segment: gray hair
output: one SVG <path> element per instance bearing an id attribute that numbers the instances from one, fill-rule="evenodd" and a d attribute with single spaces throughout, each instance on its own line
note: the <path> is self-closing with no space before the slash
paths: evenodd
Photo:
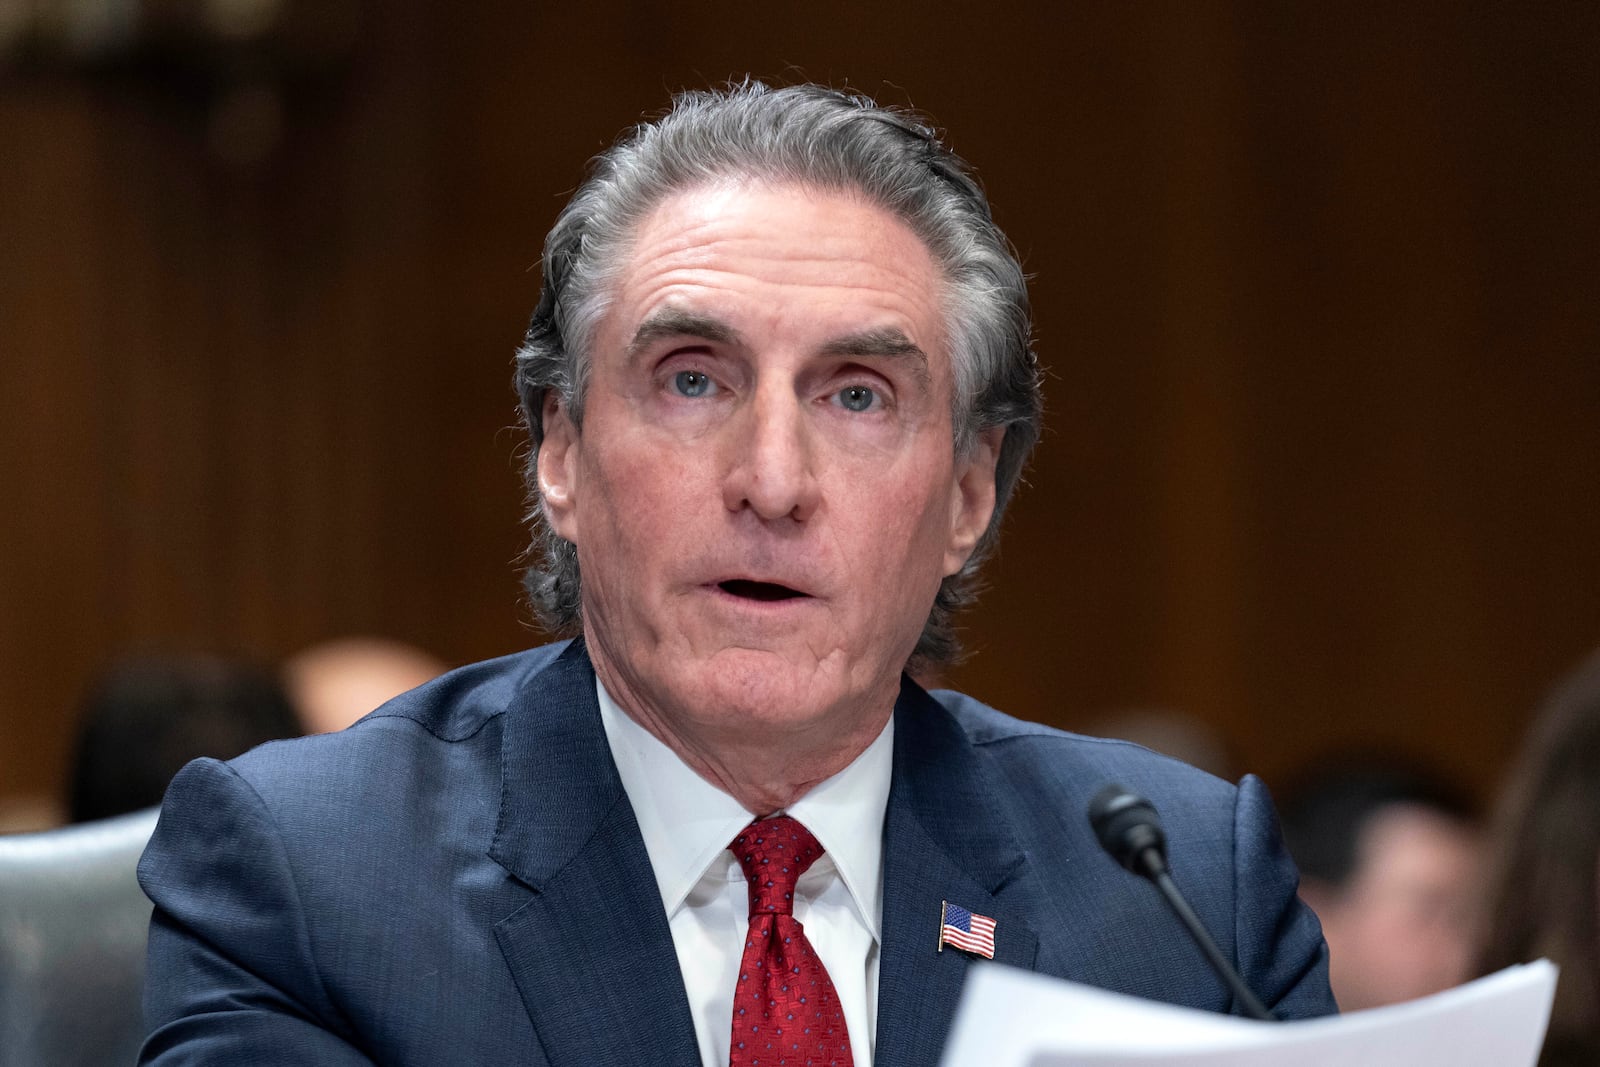
<path id="1" fill-rule="evenodd" d="M 857 193 L 898 217 L 928 245 L 946 280 L 946 327 L 952 350 L 954 448 L 964 455 L 982 430 L 1004 430 L 995 476 L 996 506 L 990 522 L 962 571 L 943 580 L 911 662 L 925 664 L 950 663 L 960 652 L 951 617 L 975 597 L 976 573 L 997 540 L 1002 514 L 1039 433 L 1041 395 L 1024 274 L 970 170 L 916 114 L 812 84 L 775 88 L 751 80 L 725 90 L 681 93 L 663 118 L 637 127 L 594 161 L 591 172 L 563 209 L 544 244 L 542 293 L 516 360 L 515 381 L 530 442 L 526 473 L 536 550 L 524 582 L 540 621 L 556 634 L 580 631 L 580 579 L 576 547 L 555 534 L 544 515 L 537 479 L 543 403 L 551 390 L 580 430 L 592 339 L 612 296 L 613 283 L 635 229 L 661 202 L 678 192 L 737 177 Z"/>

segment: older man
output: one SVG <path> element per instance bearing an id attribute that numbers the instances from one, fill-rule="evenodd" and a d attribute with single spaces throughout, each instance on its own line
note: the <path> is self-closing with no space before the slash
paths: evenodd
<path id="1" fill-rule="evenodd" d="M 176 779 L 140 876 L 154 903 L 146 1060 L 351 1063 L 928 1064 L 936 1060 L 970 959 L 979 956 L 1183 1004 L 1228 1011 L 1232 999 L 1152 894 L 1100 853 L 1082 816 L 1088 797 L 1113 777 L 1149 794 L 1166 815 L 1177 878 L 1258 994 L 1286 1016 L 1331 1011 L 1324 948 L 1258 783 L 1226 784 L 1130 745 L 1080 738 L 1012 720 L 958 694 L 925 694 L 903 672 L 954 653 L 950 623 L 1037 433 L 1039 398 L 1022 274 L 966 167 L 912 118 L 826 89 L 745 87 L 690 96 L 608 152 L 562 213 L 545 247 L 543 295 L 517 363 L 543 554 L 529 587 L 547 622 L 573 640 L 455 672 L 396 700 L 344 733 L 264 747 L 230 764 L 198 762 Z"/>

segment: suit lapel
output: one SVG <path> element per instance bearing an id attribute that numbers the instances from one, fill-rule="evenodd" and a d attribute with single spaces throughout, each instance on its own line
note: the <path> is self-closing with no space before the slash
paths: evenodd
<path id="1" fill-rule="evenodd" d="M 950 713 L 907 679 L 896 707 L 894 770 L 885 828 L 885 878 L 875 1061 L 878 1067 L 908 1067 L 936 1063 L 947 1035 L 971 957 L 950 947 L 938 952 L 942 900 L 996 919 L 996 961 L 1031 969 L 1039 943 L 1024 914 L 996 895 L 1021 872 L 1027 862 L 986 782 L 977 752 Z"/>
<path id="2" fill-rule="evenodd" d="M 526 904 L 498 924 L 495 934 L 548 1060 L 555 1067 L 576 1067 L 609 1062 L 698 1063 L 696 1038 L 670 931 L 642 838 L 609 751 L 596 702 L 593 672 L 580 639 L 525 688 L 507 711 L 502 754 L 503 778 L 501 812 L 490 856 L 531 890 Z"/>

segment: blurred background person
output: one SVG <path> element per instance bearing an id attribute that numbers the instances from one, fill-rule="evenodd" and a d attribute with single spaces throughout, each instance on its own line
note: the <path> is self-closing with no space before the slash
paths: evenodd
<path id="1" fill-rule="evenodd" d="M 216 657 L 144 657 L 125 660 L 107 669 L 91 687 L 84 701 L 69 782 L 69 818 L 75 822 L 104 818 L 158 805 L 172 776 L 188 761 L 204 756 L 230 759 L 265 741 L 295 736 L 301 732 L 292 704 L 275 675 L 264 668 Z"/>
<path id="2" fill-rule="evenodd" d="M 340 731 L 393 697 L 433 679 L 448 669 L 444 661 L 416 646 L 385 638 L 366 636 L 350 636 L 317 643 L 297 653 L 286 662 L 282 672 L 287 690 L 306 734 Z"/>
<path id="3" fill-rule="evenodd" d="M 1469 976 L 1476 924 L 1481 856 L 1480 831 L 1471 806 L 1455 789 L 1427 773 L 1386 759 L 1341 759 L 1309 773 L 1289 792 L 1282 813 L 1284 838 L 1302 873 L 1301 896 L 1320 916 L 1330 955 L 1330 982 L 1342 1011 L 1353 1011 L 1414 999 L 1457 985 Z"/>
<path id="4" fill-rule="evenodd" d="M 1488 923 L 1477 970 L 1488 974 L 1510 965 L 1548 956 L 1561 969 L 1541 1067 L 1593 1067 L 1600 1062 L 1600 656 L 1598 652 L 1560 685 L 1546 703 L 1532 729 L 1495 818 L 1491 866 Z"/>

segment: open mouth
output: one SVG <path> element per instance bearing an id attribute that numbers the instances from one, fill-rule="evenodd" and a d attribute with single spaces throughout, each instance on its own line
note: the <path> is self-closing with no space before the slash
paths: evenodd
<path id="1" fill-rule="evenodd" d="M 803 597 L 808 595 L 780 584 L 742 579 L 734 579 L 718 583 L 719 588 L 731 595 L 758 601 L 767 602 L 779 601 Z"/>

